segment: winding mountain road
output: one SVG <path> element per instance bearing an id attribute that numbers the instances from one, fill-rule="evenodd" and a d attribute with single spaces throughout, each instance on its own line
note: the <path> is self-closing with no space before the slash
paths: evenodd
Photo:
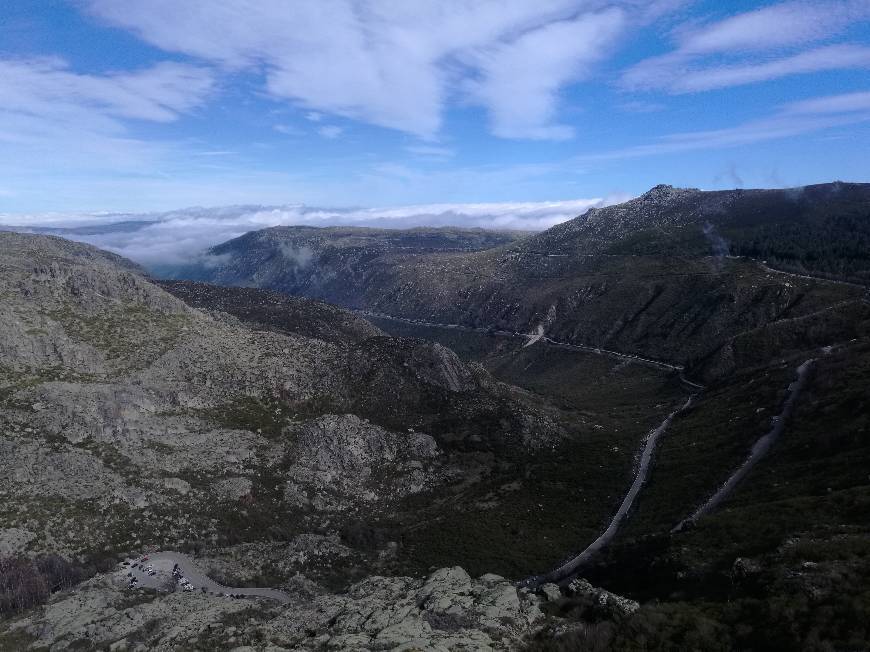
<path id="1" fill-rule="evenodd" d="M 520 582 L 520 586 L 536 587 L 548 582 L 558 582 L 569 577 L 575 573 L 611 542 L 630 510 L 648 477 L 653 455 L 658 441 L 668 428 L 676 416 L 690 407 L 695 397 L 691 395 L 682 406 L 670 413 L 660 425 L 649 433 L 644 443 L 634 480 L 619 508 L 602 534 L 579 554 L 571 558 L 549 573 L 528 578 Z"/>
<path id="2" fill-rule="evenodd" d="M 867 286 L 859 283 L 806 274 L 800 274 L 770 267 L 765 261 L 760 261 L 750 258 L 745 258 L 749 260 L 754 260 L 758 264 L 760 268 L 767 272 L 783 275 L 805 280 L 810 280 L 833 284 L 853 287 L 868 290 Z"/>
<path id="3" fill-rule="evenodd" d="M 814 363 L 814 359 L 808 359 L 797 368 L 797 377 L 788 387 L 788 395 L 779 414 L 773 417 L 771 429 L 756 441 L 746 459 L 705 503 L 698 507 L 692 515 L 678 524 L 672 529 L 673 533 L 679 532 L 716 508 L 727 498 L 761 458 L 765 456 L 784 430 L 786 423 L 791 416 L 799 396 L 806 383 L 808 373 Z"/>
<path id="4" fill-rule="evenodd" d="M 645 357 L 589 345 L 574 344 L 553 339 L 544 335 L 535 333 L 532 337 L 535 341 L 527 341 L 526 346 L 539 341 L 561 348 L 598 354 L 629 361 L 664 370 L 682 372 L 684 367 Z M 352 312 L 365 316 L 420 326 L 458 330 L 468 332 L 486 333 L 490 332 L 496 336 L 519 338 L 529 340 L 530 334 L 503 330 L 492 330 L 484 327 L 472 327 L 456 324 L 449 324 L 399 317 L 383 313 L 359 309 L 352 310 Z M 684 381 L 697 388 L 701 388 L 701 385 Z"/>

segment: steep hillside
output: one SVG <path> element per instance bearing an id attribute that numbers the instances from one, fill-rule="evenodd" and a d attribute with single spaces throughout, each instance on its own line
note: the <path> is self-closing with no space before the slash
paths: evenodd
<path id="1" fill-rule="evenodd" d="M 814 272 L 839 272 L 867 280 L 870 267 L 866 244 L 870 228 L 870 184 L 833 183 L 779 190 L 735 190 L 706 192 L 660 185 L 639 197 L 619 205 L 591 209 L 583 215 L 530 238 L 523 243 L 525 250 L 558 253 L 664 254 L 697 256 L 712 255 L 748 255 L 769 258 Z"/>
<path id="2" fill-rule="evenodd" d="M 337 343 L 359 342 L 368 338 L 384 334 L 368 321 L 350 312 L 329 304 L 276 292 L 265 291 L 253 288 L 229 287 L 186 281 L 164 281 L 157 284 L 192 307 L 207 311 L 218 311 L 232 315 L 245 322 L 281 332 L 297 334 Z"/>
<path id="3" fill-rule="evenodd" d="M 483 250 L 513 242 L 525 234 L 514 231 L 495 232 L 480 229 L 422 228 L 399 230 L 356 227 L 332 227 L 324 228 L 296 226 L 292 227 L 275 227 L 247 234 L 212 248 L 206 257 L 196 265 L 172 270 L 166 275 L 176 278 L 207 281 L 220 285 L 239 285 L 273 289 L 350 306 L 360 286 L 365 284 L 374 265 L 393 265 L 410 256 L 449 252 L 460 253 Z"/>
<path id="4" fill-rule="evenodd" d="M 625 204 L 598 209 L 542 233 L 510 243 L 490 241 L 478 251 L 423 251 L 404 242 L 412 233 L 397 231 L 389 239 L 373 238 L 368 242 L 324 229 L 275 229 L 249 234 L 215 248 L 209 264 L 189 274 L 219 283 L 258 286 L 335 302 L 345 306 L 431 322 L 526 332 L 542 329 L 553 340 L 620 350 L 685 365 L 704 378 L 725 375 L 742 363 L 731 342 L 774 324 L 779 334 L 766 343 L 770 353 L 793 348 L 796 330 L 785 326 L 832 308 L 865 314 L 864 287 L 848 283 L 866 278 L 866 239 L 870 194 L 870 185 L 836 183 L 796 190 L 703 192 L 660 186 Z M 751 256 L 764 256 L 793 275 L 779 273 Z M 838 282 L 823 282 L 811 275 L 835 275 Z"/>
<path id="5" fill-rule="evenodd" d="M 701 396 L 694 407 L 676 420 L 660 448 L 655 469 L 634 513 L 599 563 L 583 573 L 590 580 L 646 603 L 630 621 L 602 622 L 595 640 L 614 649 L 674 649 L 688 644 L 694 649 L 727 650 L 801 649 L 806 650 L 866 649 L 870 641 L 870 563 L 870 479 L 867 474 L 870 451 L 867 396 L 870 383 L 870 340 L 863 338 L 809 351 L 749 375 L 741 375 Z M 688 527 L 674 528 L 709 498 L 746 459 L 754 443 L 775 424 L 799 367 L 809 360 L 807 380 L 777 441 L 721 504 Z M 589 604 L 567 597 L 555 611 L 571 618 L 589 619 L 595 613 Z M 562 649 L 581 637 L 556 642 L 545 636 L 535 649 Z"/>

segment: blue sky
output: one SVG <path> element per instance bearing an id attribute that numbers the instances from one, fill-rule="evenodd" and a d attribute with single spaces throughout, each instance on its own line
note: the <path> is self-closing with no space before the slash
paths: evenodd
<path id="1" fill-rule="evenodd" d="M 657 183 L 706 188 L 791 186 L 833 180 L 867 181 L 870 122 L 870 0 L 779 2 L 660 0 L 372 0 L 184 0 L 69 0 L 4 0 L 0 9 L 0 213 L 21 215 L 105 211 L 161 211 L 191 205 L 294 204 L 371 207 L 500 202 L 502 214 L 515 202 L 599 201 L 639 194 Z"/>

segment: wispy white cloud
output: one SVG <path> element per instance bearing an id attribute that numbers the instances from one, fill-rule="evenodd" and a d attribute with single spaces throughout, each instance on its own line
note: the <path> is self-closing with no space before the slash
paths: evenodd
<path id="1" fill-rule="evenodd" d="M 811 1 L 803 0 L 780 3 L 736 15 L 684 34 L 680 44 L 680 51 L 693 54 L 755 50 L 769 50 L 785 46 L 803 45 L 829 37 L 849 26 L 851 22 L 865 18 L 870 12 L 870 4 L 864 0 L 817 0 Z"/>
<path id="2" fill-rule="evenodd" d="M 661 89 L 676 93 L 698 92 L 772 80 L 792 75 L 842 69 L 870 67 L 870 48 L 847 43 L 832 44 L 805 49 L 809 45 L 834 38 L 854 23 L 870 19 L 870 0 L 820 0 L 813 2 L 801 0 L 785 2 L 739 14 L 701 26 L 692 26 L 677 30 L 677 47 L 669 53 L 645 59 L 626 70 L 621 77 L 619 85 L 628 90 Z"/>
<path id="3" fill-rule="evenodd" d="M 336 139 L 342 134 L 344 130 L 342 127 L 334 125 L 326 125 L 318 129 L 318 133 L 323 137 L 329 139 Z"/>
<path id="4" fill-rule="evenodd" d="M 619 104 L 618 108 L 627 113 L 636 113 L 640 114 L 647 113 L 653 113 L 663 111 L 667 108 L 665 104 L 658 102 L 653 102 L 638 100 L 631 100 Z"/>
<path id="5" fill-rule="evenodd" d="M 200 67 L 167 62 L 137 71 L 96 75 L 74 73 L 63 60 L 55 58 L 39 59 L 0 59 L 0 142 L 6 146 L 0 169 L 5 174 L 31 166 L 45 176 L 58 166 L 79 169 L 97 169 L 128 170 L 152 165 L 171 148 L 169 144 L 155 141 L 147 142 L 130 136 L 128 126 L 129 121 L 170 122 L 201 105 L 211 92 L 214 82 L 210 72 Z"/>
<path id="6" fill-rule="evenodd" d="M 635 86 L 655 86 L 661 83 L 666 84 L 671 92 L 682 93 L 705 91 L 777 79 L 791 75 L 857 68 L 870 68 L 870 47 L 842 44 L 821 47 L 789 56 L 766 61 L 758 61 L 732 65 L 712 66 L 700 69 L 670 67 L 643 71 L 635 70 L 624 78 Z"/>
<path id="7" fill-rule="evenodd" d="M 583 14 L 573 19 L 549 24 L 523 34 L 513 41 L 474 53 L 470 59 L 480 71 L 480 78 L 467 82 L 472 96 L 489 109 L 494 133 L 500 137 L 562 140 L 574 136 L 574 128 L 556 121 L 558 90 L 570 82 L 576 81 L 589 73 L 589 67 L 604 57 L 627 23 L 622 10 L 614 8 L 600 12 Z"/>
<path id="8" fill-rule="evenodd" d="M 209 150 L 207 151 L 200 151 L 192 152 L 192 156 L 209 157 L 220 157 L 232 155 L 236 152 L 229 150 Z"/>
<path id="9" fill-rule="evenodd" d="M 282 124 L 273 124 L 273 129 L 279 133 L 286 135 L 292 136 L 296 136 L 304 134 L 304 130 L 292 125 Z"/>
<path id="10" fill-rule="evenodd" d="M 254 70 L 264 74 L 268 91 L 275 99 L 288 100 L 307 111 L 308 120 L 320 120 L 324 114 L 337 115 L 433 139 L 440 130 L 446 105 L 456 99 L 481 103 L 490 114 L 493 132 L 504 137 L 561 139 L 570 136 L 572 129 L 558 122 L 559 92 L 567 85 L 579 81 L 615 46 L 628 23 L 649 21 L 683 4 L 686 0 L 477 0 L 420 0 L 411 4 L 377 0 L 358 2 L 350 0 L 286 2 L 282 0 L 188 0 L 181 6 L 174 0 L 151 0 L 146 3 L 130 3 L 123 0 L 86 0 L 92 12 L 107 22 L 132 30 L 143 39 L 163 49 L 187 54 L 231 70 Z"/>
<path id="11" fill-rule="evenodd" d="M 654 142 L 630 147 L 578 156 L 576 160 L 581 163 L 608 160 L 629 159 L 703 149 L 724 148 L 786 138 L 821 131 L 829 128 L 856 124 L 870 121 L 870 93 L 854 93 L 822 97 L 783 105 L 771 116 L 745 122 L 736 126 L 718 129 L 675 133 L 660 137 Z"/>
<path id="12" fill-rule="evenodd" d="M 451 158 L 455 155 L 455 151 L 452 149 L 447 147 L 434 145 L 410 145 L 405 147 L 406 151 L 419 157 L 442 160 Z"/>
<path id="13" fill-rule="evenodd" d="M 865 91 L 810 99 L 791 103 L 784 108 L 787 113 L 798 114 L 821 114 L 863 112 L 870 112 L 870 91 Z"/>
<path id="14" fill-rule="evenodd" d="M 0 94 L 3 111 L 62 120 L 78 121 L 82 113 L 88 113 L 102 120 L 103 127 L 118 129 L 118 118 L 163 122 L 175 120 L 180 114 L 200 105 L 212 87 L 213 81 L 211 74 L 205 69 L 188 65 L 166 62 L 141 71 L 96 75 L 74 73 L 63 60 L 54 58 L 29 60 L 0 60 Z"/>

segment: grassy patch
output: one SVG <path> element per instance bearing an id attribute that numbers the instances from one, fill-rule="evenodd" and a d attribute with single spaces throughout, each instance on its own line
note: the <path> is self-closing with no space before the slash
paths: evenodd
<path id="1" fill-rule="evenodd" d="M 50 318 L 61 324 L 67 334 L 104 352 L 110 360 L 119 360 L 129 358 L 134 351 L 140 360 L 149 361 L 169 350 L 189 322 L 189 317 L 185 315 L 164 313 L 138 304 L 125 304 L 112 310 L 108 310 L 98 315 L 86 316 L 71 307 L 47 313 Z"/>
<path id="2" fill-rule="evenodd" d="M 286 435 L 288 426 L 297 415 L 297 411 L 286 403 L 278 400 L 258 398 L 245 396 L 211 409 L 200 411 L 198 415 L 226 428 L 246 430 L 258 433 L 271 439 L 280 439 Z"/>

